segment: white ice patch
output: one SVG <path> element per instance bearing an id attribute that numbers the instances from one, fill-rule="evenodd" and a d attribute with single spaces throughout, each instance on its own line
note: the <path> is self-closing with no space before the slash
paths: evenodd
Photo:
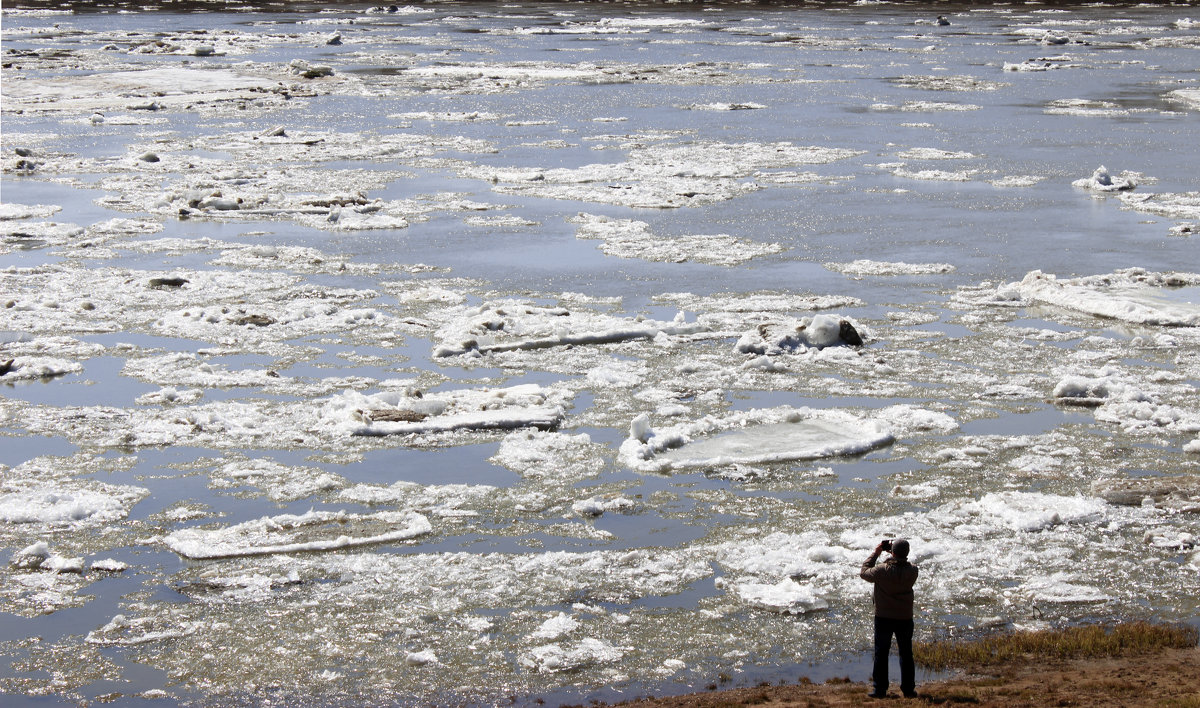
<path id="1" fill-rule="evenodd" d="M 1101 499 L 1090 497 L 1067 497 L 1027 492 L 999 492 L 986 494 L 980 500 L 949 504 L 946 508 L 948 512 L 953 506 L 960 535 L 969 536 L 998 526 L 1021 532 L 1029 533 L 1050 529 L 1062 524 L 1075 524 L 1098 521 L 1105 515 L 1105 502 Z"/>
<path id="2" fill-rule="evenodd" d="M 117 614 L 105 625 L 88 633 L 85 641 L 90 644 L 106 646 L 134 646 L 169 640 L 189 636 L 202 628 L 203 622 L 191 622 L 178 626 L 163 626 L 161 620 L 153 617 L 127 618 L 123 615 Z"/>
<path id="3" fill-rule="evenodd" d="M 785 578 L 775 583 L 741 582 L 732 584 L 732 592 L 747 605 L 789 614 L 804 614 L 809 612 L 829 608 L 829 602 L 811 585 L 789 578 Z"/>
<path id="4" fill-rule="evenodd" d="M 530 670 L 542 673 L 553 673 L 578 670 L 599 664 L 609 663 L 619 660 L 629 648 L 614 646 L 602 640 L 594 638 L 586 638 L 579 641 L 566 644 L 550 644 L 534 648 L 521 658 L 521 664 Z"/>
<path id="5" fill-rule="evenodd" d="M 1133 267 L 1110 274 L 1060 280 L 1055 275 L 1032 271 L 1021 281 L 1010 286 L 1023 302 L 1052 305 L 1100 317 L 1147 325 L 1195 327 L 1200 325 L 1200 290 L 1200 275 L 1185 273 L 1153 273 Z"/>
<path id="6" fill-rule="evenodd" d="M 968 159 L 977 158 L 978 156 L 972 153 L 964 151 L 952 151 L 934 148 L 923 147 L 921 148 L 913 148 L 905 150 L 899 153 L 899 157 L 904 159 L 921 160 L 937 160 Z"/>
<path id="7" fill-rule="evenodd" d="M 957 171 L 935 170 L 930 169 L 922 170 L 910 170 L 903 167 L 899 167 L 892 170 L 892 174 L 898 177 L 928 181 L 969 181 L 976 170 L 961 170 Z"/>
<path id="8" fill-rule="evenodd" d="M 138 487 L 112 485 L 99 482 L 64 482 L 57 484 L 39 483 L 21 484 L 19 489 L 12 489 L 15 485 L 10 483 L 6 492 L 0 495 L 0 522 L 11 524 L 35 524 L 48 528 L 67 528 L 74 529 L 110 523 L 125 518 L 133 505 L 148 494 L 148 490 Z"/>
<path id="9" fill-rule="evenodd" d="M 1162 193 L 1140 194 L 1123 193 L 1119 195 L 1123 207 L 1144 213 L 1176 219 L 1200 219 L 1200 192 L 1188 192 L 1184 193 Z"/>
<path id="10" fill-rule="evenodd" d="M 846 263 L 827 263 L 823 266 L 833 271 L 855 276 L 876 275 L 922 275 L 950 273 L 956 269 L 953 265 L 944 263 L 920 263 L 916 264 L 903 262 L 885 262 L 866 259 L 861 259 Z"/>
<path id="11" fill-rule="evenodd" d="M 52 378 L 72 373 L 78 373 L 84 369 L 79 362 L 53 357 L 29 356 L 15 357 L 5 360 L 5 347 L 0 344 L 0 382 L 7 383 L 18 381 L 27 381 Z"/>
<path id="12" fill-rule="evenodd" d="M 631 423 L 630 436 L 620 445 L 619 460 L 638 471 L 666 472 L 671 470 L 739 464 L 759 464 L 859 454 L 893 442 L 893 435 L 876 421 L 864 419 L 842 411 L 781 408 L 731 414 L 723 419 L 710 417 L 694 422 L 657 430 L 650 427 L 648 416 L 639 416 Z"/>
<path id="13" fill-rule="evenodd" d="M 15 110 L 18 106 L 26 110 L 80 113 L 138 104 L 152 96 L 155 104 L 162 107 L 181 108 L 188 104 L 203 101 L 244 99 L 251 100 L 259 97 L 258 91 L 270 91 L 277 83 L 270 78 L 227 68 L 190 68 L 177 66 L 140 70 L 107 72 L 62 76 L 41 81 L 15 82 L 5 87 L 6 110 Z"/>
<path id="14" fill-rule="evenodd" d="M 0 221 L 21 220 L 35 218 L 46 218 L 60 211 L 63 207 L 56 205 L 30 205 L 7 202 L 0 204 Z"/>
<path id="15" fill-rule="evenodd" d="M 735 344 L 735 349 L 738 353 L 775 356 L 787 353 L 802 353 L 809 349 L 820 349 L 847 344 L 856 345 L 862 344 L 862 335 L 866 333 L 853 320 L 834 315 L 822 314 L 780 323 L 764 323 L 752 330 L 743 334 Z"/>
<path id="16" fill-rule="evenodd" d="M 673 336 L 692 334 L 705 330 L 704 324 L 687 322 L 681 311 L 671 323 L 643 318 L 625 318 L 569 310 L 562 307 L 545 307 L 510 301 L 475 307 L 461 307 L 448 310 L 439 318 L 444 322 L 436 336 L 442 343 L 434 347 L 434 357 L 444 357 L 465 355 L 478 356 L 490 353 L 572 346 L 609 344 L 642 339 L 653 339 L 661 334 Z"/>
<path id="17" fill-rule="evenodd" d="M 1079 179 L 1072 182 L 1073 186 L 1097 192 L 1115 192 L 1131 190 L 1138 186 L 1138 174 L 1125 172 L 1120 176 L 1113 176 L 1103 164 L 1096 169 L 1091 177 Z"/>
<path id="18" fill-rule="evenodd" d="M 576 237 L 582 239 L 597 239 L 603 242 L 601 249 L 607 255 L 624 258 L 638 258 L 650 261 L 673 262 L 698 262 L 719 265 L 736 265 L 761 256 L 782 252 L 784 247 L 774 243 L 763 244 L 725 234 L 705 235 L 686 235 L 675 237 L 655 236 L 646 222 L 628 219 L 619 219 L 598 215 L 581 213 L 570 221 L 578 225 Z"/>
<path id="19" fill-rule="evenodd" d="M 603 467 L 603 454 L 607 449 L 603 446 L 593 442 L 587 434 L 570 434 L 532 430 L 512 431 L 504 437 L 496 453 L 490 460 L 516 472 L 527 478 L 572 481 L 596 476 Z"/>
<path id="20" fill-rule="evenodd" d="M 892 82 L 902 87 L 934 91 L 964 92 L 969 91 L 995 91 L 1010 86 L 1008 83 L 988 80 L 966 75 L 907 75 L 892 79 Z"/>
<path id="21" fill-rule="evenodd" d="M 581 625 L 578 621 L 564 613 L 560 612 L 559 614 L 546 620 L 529 636 L 533 639 L 545 641 L 550 640 L 556 640 L 573 632 Z"/>
<path id="22" fill-rule="evenodd" d="M 1200 89 L 1176 89 L 1167 93 L 1168 98 L 1182 103 L 1189 108 L 1196 109 L 1200 109 Z"/>
<path id="23" fill-rule="evenodd" d="M 371 505 L 389 505 L 418 510 L 436 516 L 454 513 L 463 507 L 480 504 L 485 498 L 493 495 L 498 491 L 497 487 L 486 485 L 453 484 L 447 485 L 426 485 L 405 481 L 399 481 L 387 486 L 360 484 L 346 488 L 337 495 L 339 500 Z"/>
<path id="24" fill-rule="evenodd" d="M 764 109 L 768 107 L 762 104 L 751 102 L 738 102 L 736 103 L 717 103 L 691 104 L 681 107 L 685 110 L 720 111 L 751 110 Z"/>
<path id="25" fill-rule="evenodd" d="M 170 549 L 187 558 L 206 559 L 336 550 L 376 544 L 405 541 L 432 532 L 432 526 L 425 516 L 412 512 L 380 512 L 373 514 L 352 514 L 344 512 L 311 511 L 302 515 L 280 515 L 215 529 L 183 529 L 167 535 L 163 540 Z"/>
<path id="26" fill-rule="evenodd" d="M 989 180 L 989 183 L 997 187 L 1031 187 L 1046 179 L 1046 176 L 1034 175 L 1012 175 L 997 179 Z"/>
<path id="27" fill-rule="evenodd" d="M 312 496 L 321 492 L 342 487 L 345 481 L 338 476 L 313 467 L 299 467 L 281 464 L 270 459 L 248 459 L 224 464 L 212 473 L 214 488 L 232 489 L 243 486 L 253 486 L 265 490 L 270 498 L 277 501 L 292 501 Z"/>
<path id="28" fill-rule="evenodd" d="M 1043 112 L 1049 115 L 1062 115 L 1082 117 L 1115 117 L 1129 115 L 1131 111 L 1121 108 L 1118 104 L 1108 101 L 1085 99 L 1057 99 L 1048 103 Z"/>
<path id="29" fill-rule="evenodd" d="M 696 143 L 683 145 L 636 146 L 631 150 L 627 161 L 613 164 L 595 164 L 574 168 L 500 168 L 488 166 L 471 166 L 461 170 L 464 176 L 492 182 L 495 190 L 501 193 L 619 205 L 640 208 L 674 208 L 720 202 L 760 189 L 760 185 L 747 179 L 763 175 L 769 177 L 768 171 L 813 164 L 825 164 L 859 155 L 861 151 L 836 148 L 796 146 L 790 143 L 744 144 Z"/>
<path id="30" fill-rule="evenodd" d="M 527 384 L 497 389 L 463 389 L 436 393 L 416 398 L 399 391 L 388 391 L 370 395 L 349 391 L 327 400 L 318 410 L 321 426 L 337 434 L 370 436 L 421 433 L 440 433 L 458 430 L 508 429 L 524 428 L 553 429 L 565 416 L 565 405 L 570 394 L 560 389 Z"/>

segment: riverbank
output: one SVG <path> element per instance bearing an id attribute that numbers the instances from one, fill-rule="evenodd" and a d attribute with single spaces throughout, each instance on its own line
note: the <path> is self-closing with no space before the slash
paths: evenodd
<path id="1" fill-rule="evenodd" d="M 869 686 L 865 683 L 831 683 L 741 688 L 670 697 L 631 701 L 619 705 L 641 708 L 727 708 L 735 706 L 771 706 L 775 708 L 835 708 L 865 705 L 964 705 L 1003 708 L 1038 708 L 1046 706 L 1097 706 L 1194 708 L 1200 706 L 1200 648 L 1166 650 L 1148 655 L 1110 659 L 1070 660 L 1048 664 L 1040 659 L 1034 659 L 996 671 L 964 673 L 961 677 L 919 684 L 917 699 L 903 699 L 894 685 L 886 701 L 867 697 Z"/>
<path id="2" fill-rule="evenodd" d="M 1037 708 L 1045 706 L 1084 706 L 1200 708 L 1200 648 L 1195 645 L 1195 630 L 1182 628 L 1175 638 L 1149 646 L 1135 641 L 1111 648 L 1070 642 L 1072 630 L 1064 632 L 1008 635 L 976 642 L 955 644 L 957 655 L 968 660 L 957 663 L 959 674 L 950 678 L 918 684 L 918 698 L 902 699 L 894 682 L 888 700 L 869 698 L 869 684 L 835 680 L 817 685 L 803 680 L 797 685 L 767 685 L 661 698 L 644 698 L 619 705 L 640 708 L 727 708 L 735 706 L 773 706 L 779 708 L 836 708 L 865 705 L 966 705 L 1002 708 Z M 1145 636 L 1148 625 L 1134 625 L 1134 633 Z M 1101 634 L 1105 639 L 1121 632 L 1123 627 Z M 933 647 L 945 658 L 945 645 Z M 928 646 L 918 648 L 917 654 L 930 651 Z"/>

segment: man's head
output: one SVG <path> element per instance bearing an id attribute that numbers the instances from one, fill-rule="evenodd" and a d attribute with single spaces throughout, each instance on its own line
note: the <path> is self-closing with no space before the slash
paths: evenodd
<path id="1" fill-rule="evenodd" d="M 905 539 L 896 539 L 892 541 L 891 548 L 891 553 L 895 558 L 903 560 L 908 558 L 910 547 L 909 542 Z"/>

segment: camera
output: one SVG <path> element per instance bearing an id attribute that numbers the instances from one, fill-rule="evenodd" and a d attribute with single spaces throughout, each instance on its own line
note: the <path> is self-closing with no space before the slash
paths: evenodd
<path id="1" fill-rule="evenodd" d="M 892 549 L 892 539 L 884 539 L 881 543 L 882 550 L 890 552 Z"/>

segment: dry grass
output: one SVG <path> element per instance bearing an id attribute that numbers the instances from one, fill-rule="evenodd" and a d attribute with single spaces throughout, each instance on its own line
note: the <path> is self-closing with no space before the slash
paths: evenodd
<path id="1" fill-rule="evenodd" d="M 1005 633 L 968 642 L 954 641 L 919 642 L 914 644 L 914 658 L 918 664 L 933 669 L 988 666 L 1032 659 L 1074 659 L 1128 656 L 1158 651 L 1170 648 L 1189 648 L 1197 645 L 1200 633 L 1195 628 L 1142 622 L 1129 622 L 1109 628 L 1094 625 L 1055 630 Z"/>

